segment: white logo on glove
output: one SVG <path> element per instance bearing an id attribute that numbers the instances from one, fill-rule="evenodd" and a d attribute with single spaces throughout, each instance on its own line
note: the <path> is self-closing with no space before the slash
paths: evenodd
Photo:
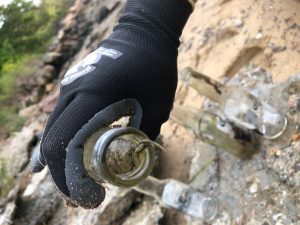
<path id="1" fill-rule="evenodd" d="M 88 55 L 81 61 L 70 69 L 67 72 L 64 77 L 64 78 L 61 82 L 62 85 L 66 85 L 71 83 L 78 78 L 82 76 L 87 74 L 92 71 L 96 68 L 93 64 L 97 63 L 101 58 L 103 55 L 109 57 L 113 59 L 116 59 L 123 55 L 123 53 L 119 51 L 113 49 L 109 49 L 102 47 L 101 47 L 96 50 Z"/>

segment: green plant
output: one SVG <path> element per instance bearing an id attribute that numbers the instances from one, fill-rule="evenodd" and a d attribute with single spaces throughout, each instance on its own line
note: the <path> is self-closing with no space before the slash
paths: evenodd
<path id="1" fill-rule="evenodd" d="M 37 65 L 32 62 L 37 59 L 40 55 L 27 55 L 15 63 L 5 63 L 2 69 L 3 74 L 0 78 L 0 137 L 4 135 L 20 129 L 24 123 L 24 119 L 18 116 L 18 99 L 16 96 L 16 90 L 17 88 L 15 84 L 17 80 L 23 77 L 30 76 L 37 69 Z"/>
<path id="2" fill-rule="evenodd" d="M 49 42 L 57 30 L 57 24 L 67 10 L 70 4 L 70 0 L 43 0 L 40 5 L 34 5 L 31 1 L 21 0 L 13 0 L 11 3 L 5 6 L 0 6 L 0 71 L 5 62 L 14 62 L 24 55 L 40 52 L 45 50 Z"/>
<path id="3" fill-rule="evenodd" d="M 6 159 L 0 158 L 0 198 L 3 197 L 5 197 L 12 188 L 14 184 L 14 176 L 11 171 L 11 165 L 5 160 Z"/>
<path id="4" fill-rule="evenodd" d="M 17 112 L 18 111 L 13 108 L 15 107 L 1 107 L 0 114 L 0 126 L 1 124 L 0 133 L 0 137 L 3 135 L 8 134 L 21 129 L 24 124 L 25 120 L 24 118 L 18 116 Z"/>
<path id="5" fill-rule="evenodd" d="M 9 4 L 4 6 L 0 6 L 0 137 L 18 129 L 23 124 L 24 120 L 16 115 L 20 106 L 18 102 L 18 89 L 16 83 L 28 82 L 24 77 L 29 77 L 37 70 L 38 64 L 34 62 L 41 58 L 42 52 L 44 52 L 57 31 L 59 20 L 66 14 L 67 10 L 72 3 L 72 0 L 42 0 L 39 5 L 34 5 L 32 1 L 22 0 L 14 0 Z"/>
<path id="6" fill-rule="evenodd" d="M 194 175 L 190 178 L 188 183 L 190 184 L 194 182 L 197 177 L 207 170 L 210 165 L 212 164 L 213 160 L 210 160 L 206 162 L 202 167 L 198 169 Z"/>
<path id="7" fill-rule="evenodd" d="M 38 69 L 38 64 L 34 61 L 37 61 L 39 57 L 40 59 L 40 54 L 30 54 L 22 56 L 19 60 L 18 60 L 14 62 L 7 62 L 4 64 L 0 73 L 0 104 L 6 101 L 8 105 L 9 104 L 12 104 L 13 97 L 14 99 L 15 87 L 15 82 L 17 78 L 19 78 L 32 75 L 34 71 Z"/>

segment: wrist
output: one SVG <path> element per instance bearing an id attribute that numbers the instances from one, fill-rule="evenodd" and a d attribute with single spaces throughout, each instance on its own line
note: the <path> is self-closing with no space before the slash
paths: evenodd
<path id="1" fill-rule="evenodd" d="M 195 3 L 196 5 L 197 0 L 187 0 L 191 5 L 193 8 L 194 10 L 195 7 Z"/>
<path id="2" fill-rule="evenodd" d="M 135 29 L 141 31 L 142 33 L 149 34 L 157 39 L 163 36 L 167 36 L 172 39 L 175 43 L 178 48 L 179 44 L 179 38 L 186 23 L 189 17 L 193 10 L 193 8 L 189 1 L 195 1 L 193 0 L 150 0 L 128 0 L 126 6 L 123 16 L 119 19 L 119 27 L 125 27 L 125 25 L 127 29 Z"/>

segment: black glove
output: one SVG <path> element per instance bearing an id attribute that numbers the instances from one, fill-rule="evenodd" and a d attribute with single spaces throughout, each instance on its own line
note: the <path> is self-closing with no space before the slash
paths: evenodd
<path id="1" fill-rule="evenodd" d="M 192 10 L 191 6 L 187 0 L 128 0 L 125 11 L 110 37 L 102 42 L 97 50 L 88 55 L 78 64 L 69 70 L 62 81 L 61 91 L 57 106 L 51 115 L 47 123 L 41 145 L 41 154 L 43 159 L 48 166 L 53 180 L 62 197 L 71 205 L 75 206 L 79 205 L 86 208 L 93 208 L 98 206 L 104 198 L 105 192 L 103 187 L 99 186 L 99 200 L 91 205 L 87 205 L 73 199 L 66 182 L 65 166 L 66 148 L 73 137 L 95 114 L 109 105 L 122 99 L 131 98 L 138 100 L 143 110 L 143 115 L 140 127 L 151 139 L 155 139 L 159 133 L 161 125 L 168 119 L 172 106 L 177 84 L 177 60 L 179 40 L 182 30 Z"/>

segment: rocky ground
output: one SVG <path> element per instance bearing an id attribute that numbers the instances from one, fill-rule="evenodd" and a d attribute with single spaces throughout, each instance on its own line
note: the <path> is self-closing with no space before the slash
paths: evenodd
<path id="1" fill-rule="evenodd" d="M 6 172 L 7 191 L 7 195 L 0 200 L 0 224 L 54 224 L 118 224 L 203 225 L 201 221 L 169 209 L 162 208 L 155 200 L 131 190 L 111 189 L 104 203 L 98 209 L 89 211 L 81 209 L 66 208 L 55 192 L 46 170 L 39 174 L 30 174 L 28 167 L 29 158 L 36 141 L 36 136 L 43 128 L 49 113 L 53 109 L 59 93 L 59 81 L 68 68 L 77 62 L 96 47 L 100 40 L 109 35 L 123 8 L 125 1 L 111 0 L 87 0 L 73 6 L 65 19 L 55 41 L 43 58 L 40 69 L 28 80 L 19 82 L 22 87 L 22 109 L 19 114 L 27 119 L 24 128 L 8 139 L 0 141 L 0 158 L 4 158 L 8 165 L 10 172 Z M 162 128 L 162 145 L 168 150 L 160 156 L 159 171 L 154 174 L 160 178 L 173 178 L 188 183 L 196 189 L 216 197 L 220 203 L 219 216 L 210 224 L 219 225 L 233 225 L 257 224 L 261 225 L 300 224 L 300 137 L 295 127 L 280 140 L 271 142 L 263 142 L 258 152 L 249 160 L 241 160 L 221 150 L 204 143 L 196 137 L 194 133 L 170 119 Z M 221 81 L 231 82 L 255 91 L 255 85 L 250 85 L 261 79 L 270 84 L 272 78 L 275 83 L 283 82 L 300 71 L 300 17 L 296 15 L 300 9 L 300 2 L 296 0 L 277 1 L 273 0 L 258 1 L 252 0 L 198 0 L 195 11 L 190 18 L 182 36 L 178 65 L 180 71 L 187 66 Z M 292 90 L 286 92 L 276 91 L 262 96 L 265 100 L 278 106 L 288 116 L 290 125 L 300 121 L 293 109 L 294 94 L 300 93 L 300 84 Z M 180 80 L 177 91 L 176 102 L 186 107 L 200 109 L 204 98 Z"/>

